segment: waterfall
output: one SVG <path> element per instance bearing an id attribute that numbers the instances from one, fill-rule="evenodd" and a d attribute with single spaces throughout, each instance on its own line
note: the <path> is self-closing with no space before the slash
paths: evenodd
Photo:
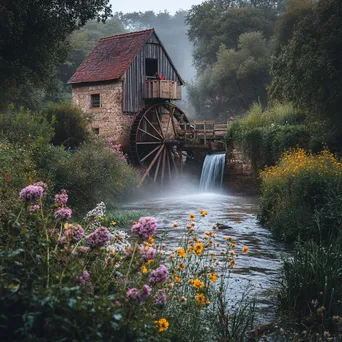
<path id="1" fill-rule="evenodd" d="M 206 191 L 210 191 L 216 188 L 221 188 L 222 186 L 224 172 L 226 153 L 220 153 L 218 154 L 210 154 L 205 157 L 204 163 L 202 169 L 200 181 L 200 190 Z"/>

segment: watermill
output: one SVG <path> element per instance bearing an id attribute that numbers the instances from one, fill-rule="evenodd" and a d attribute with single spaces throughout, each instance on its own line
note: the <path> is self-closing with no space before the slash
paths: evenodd
<path id="1" fill-rule="evenodd" d="M 154 182 L 164 183 L 166 179 L 171 180 L 173 176 L 181 175 L 183 163 L 183 155 L 182 151 L 183 147 L 185 131 L 185 125 L 189 122 L 184 113 L 179 107 L 169 102 L 160 102 L 146 105 L 136 116 L 130 131 L 130 141 L 131 159 L 133 164 L 139 166 L 143 167 L 144 171 L 141 183 L 149 176 Z"/>

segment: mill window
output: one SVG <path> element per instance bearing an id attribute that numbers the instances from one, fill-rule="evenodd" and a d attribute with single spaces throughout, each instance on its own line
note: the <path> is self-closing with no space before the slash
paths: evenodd
<path id="1" fill-rule="evenodd" d="M 149 58 L 145 60 L 145 68 L 146 76 L 149 77 L 154 77 L 158 71 L 158 60 L 156 59 L 151 59 Z"/>
<path id="2" fill-rule="evenodd" d="M 99 108 L 100 106 L 100 94 L 92 94 L 91 97 L 91 107 L 94 108 Z"/>

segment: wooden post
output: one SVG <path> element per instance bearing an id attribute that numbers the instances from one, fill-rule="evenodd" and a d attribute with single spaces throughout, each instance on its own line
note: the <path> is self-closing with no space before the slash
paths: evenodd
<path id="1" fill-rule="evenodd" d="M 206 147 L 206 141 L 207 143 L 206 138 L 206 122 L 205 120 L 203 124 L 204 130 L 204 144 Z"/>

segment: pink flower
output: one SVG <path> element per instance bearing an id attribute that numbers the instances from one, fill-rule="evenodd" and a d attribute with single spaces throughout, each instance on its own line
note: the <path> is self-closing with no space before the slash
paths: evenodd
<path id="1" fill-rule="evenodd" d="M 41 186 L 44 190 L 45 193 L 44 194 L 46 193 L 48 189 L 48 185 L 46 183 L 39 181 L 41 182 L 37 182 L 31 185 L 37 186 Z"/>
<path id="2" fill-rule="evenodd" d="M 156 284 L 161 283 L 166 281 L 168 274 L 169 273 L 167 269 L 164 265 L 161 264 L 158 268 L 150 273 L 149 278 L 149 282 L 152 284 Z"/>
<path id="3" fill-rule="evenodd" d="M 29 207 L 29 209 L 31 212 L 35 212 L 39 210 L 40 209 L 40 205 L 33 205 Z"/>
<path id="4" fill-rule="evenodd" d="M 157 296 L 155 302 L 155 304 L 160 305 L 165 305 L 166 303 L 167 295 L 166 297 L 166 292 L 164 291 L 160 291 Z"/>
<path id="5" fill-rule="evenodd" d="M 141 217 L 138 223 L 132 226 L 131 231 L 134 234 L 138 235 L 140 238 L 147 239 L 151 236 L 156 233 L 157 226 L 156 221 L 154 217 Z"/>
<path id="6" fill-rule="evenodd" d="M 111 236 L 110 232 L 109 231 L 106 227 L 98 227 L 94 232 L 90 234 L 86 237 L 87 243 L 91 248 L 101 247 L 103 246 L 110 240 Z"/>
<path id="7" fill-rule="evenodd" d="M 81 240 L 84 236 L 84 229 L 78 224 L 74 224 L 69 226 L 71 227 L 67 229 L 65 233 L 65 235 L 68 241 L 69 241 L 72 243 L 76 243 Z"/>
<path id="8" fill-rule="evenodd" d="M 79 285 L 85 286 L 89 284 L 90 282 L 90 274 L 86 271 L 84 271 L 81 276 L 77 276 L 76 279 L 77 282 L 81 284 Z"/>
<path id="9" fill-rule="evenodd" d="M 132 288 L 128 290 L 126 294 L 126 297 L 129 298 L 135 299 L 136 298 L 137 290 L 136 288 Z"/>
<path id="10" fill-rule="evenodd" d="M 144 301 L 149 297 L 151 293 L 151 289 L 148 285 L 144 285 L 142 289 L 136 294 L 136 299 L 139 301 Z"/>
<path id="11" fill-rule="evenodd" d="M 57 220 L 66 220 L 71 218 L 72 214 L 72 210 L 69 208 L 58 208 L 54 213 L 54 218 Z"/>
<path id="12" fill-rule="evenodd" d="M 117 155 L 120 160 L 122 160 L 126 161 L 127 157 L 128 156 L 124 154 L 121 149 L 121 145 L 116 143 L 115 139 L 112 137 L 108 137 L 107 140 L 109 144 L 109 145 L 108 149 Z"/>
<path id="13" fill-rule="evenodd" d="M 43 187 L 38 185 L 29 185 L 21 190 L 19 194 L 20 198 L 25 201 L 27 202 L 39 200 L 45 193 L 45 191 Z"/>
<path id="14" fill-rule="evenodd" d="M 55 195 L 55 200 L 57 204 L 61 207 L 64 207 L 66 204 L 68 200 L 68 196 L 66 192 L 67 191 L 63 189 L 62 188 L 61 193 Z"/>
<path id="15" fill-rule="evenodd" d="M 144 260 L 151 260 L 155 258 L 156 251 L 153 247 L 143 246 L 141 249 L 141 253 Z"/>

